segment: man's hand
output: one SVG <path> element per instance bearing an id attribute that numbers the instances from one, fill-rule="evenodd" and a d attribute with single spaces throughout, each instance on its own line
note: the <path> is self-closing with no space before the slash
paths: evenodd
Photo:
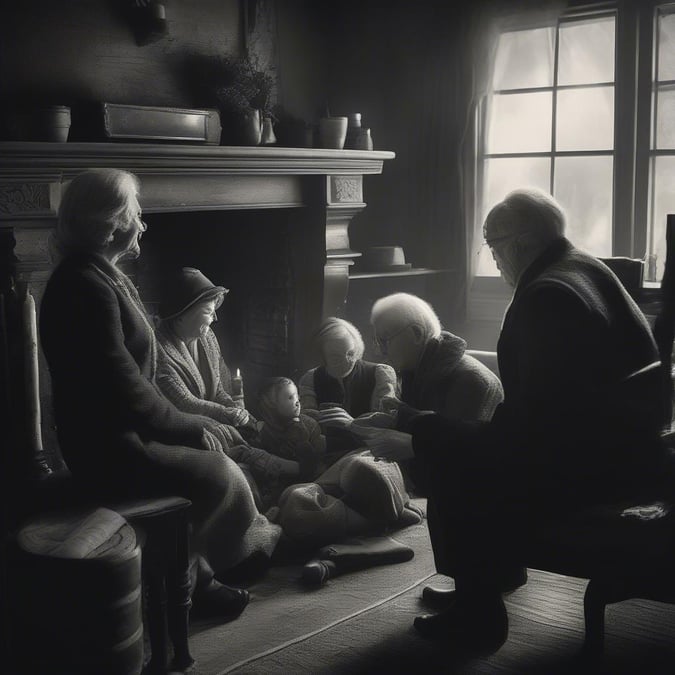
<path id="1" fill-rule="evenodd" d="M 412 442 L 412 435 L 391 429 L 369 428 L 362 427 L 357 430 L 352 425 L 352 432 L 358 435 L 375 457 L 391 461 L 397 461 L 410 459 L 414 457 Z"/>
<path id="2" fill-rule="evenodd" d="M 391 414 L 396 414 L 401 406 L 404 405 L 401 400 L 394 396 L 386 396 L 381 399 L 380 406 L 380 411 L 384 413 Z"/>
<path id="3" fill-rule="evenodd" d="M 335 407 L 327 408 L 319 411 L 317 419 L 320 425 L 346 427 L 350 425 L 354 418 L 342 408 L 337 406 Z"/>

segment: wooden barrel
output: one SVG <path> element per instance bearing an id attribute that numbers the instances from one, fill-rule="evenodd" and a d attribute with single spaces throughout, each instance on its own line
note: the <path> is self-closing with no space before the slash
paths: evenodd
<path id="1" fill-rule="evenodd" d="M 132 527 L 118 513 L 102 508 L 84 511 L 54 514 L 34 519 L 23 526 L 16 538 L 11 575 L 14 628 L 12 642 L 22 672 L 47 674 L 128 675 L 141 673 L 143 665 L 143 639 L 141 575 L 141 553 Z"/>

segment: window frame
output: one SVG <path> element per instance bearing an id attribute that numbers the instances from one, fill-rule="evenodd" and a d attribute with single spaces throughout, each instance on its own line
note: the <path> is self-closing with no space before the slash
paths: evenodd
<path id="1" fill-rule="evenodd" d="M 566 11 L 555 22 L 554 78 L 552 87 L 538 90 L 553 90 L 551 151 L 538 153 L 516 153 L 512 156 L 534 157 L 539 156 L 551 158 L 569 156 L 613 156 L 612 239 L 612 255 L 645 258 L 649 232 L 649 212 L 652 187 L 650 183 L 650 167 L 654 154 L 651 150 L 652 108 L 655 33 L 657 26 L 655 19 L 659 8 L 671 3 L 649 0 L 645 2 L 602 2 Z M 613 15 L 615 22 L 614 126 L 614 151 L 556 151 L 555 127 L 557 103 L 557 91 L 578 86 L 558 85 L 559 27 L 566 22 Z M 466 319 L 501 320 L 501 316 L 489 316 L 495 308 L 504 306 L 511 292 L 500 277 L 475 275 L 470 288 Z M 480 219 L 484 176 L 484 160 L 493 156 L 485 151 L 488 96 L 479 103 L 476 113 L 476 194 L 473 213 Z M 555 164 L 549 177 L 551 191 L 555 178 Z M 474 231 L 480 231 L 480 223 L 474 223 Z M 515 22 L 507 30 L 519 29 Z M 533 27 L 529 21 L 522 29 Z M 595 83 L 587 86 L 598 86 L 603 83 Z M 486 313 L 486 306 L 494 307 Z M 500 158 L 510 154 L 498 154 Z"/>

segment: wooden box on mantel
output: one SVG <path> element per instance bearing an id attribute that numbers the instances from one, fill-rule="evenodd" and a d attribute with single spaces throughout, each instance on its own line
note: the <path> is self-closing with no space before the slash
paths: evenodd
<path id="1" fill-rule="evenodd" d="M 171 141 L 219 145 L 221 136 L 221 126 L 219 112 L 214 109 L 188 109 L 103 103 L 103 128 L 106 139 L 164 142 Z"/>

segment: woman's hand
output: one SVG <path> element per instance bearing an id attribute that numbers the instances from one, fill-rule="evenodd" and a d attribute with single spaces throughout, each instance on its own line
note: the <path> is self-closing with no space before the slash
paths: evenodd
<path id="1" fill-rule="evenodd" d="M 217 452 L 224 453 L 224 449 L 221 443 L 216 436 L 206 429 L 204 428 L 202 438 L 202 446 L 206 451 L 213 452 Z"/>
<path id="2" fill-rule="evenodd" d="M 233 407 L 231 408 L 227 408 L 227 416 L 229 424 L 236 426 L 244 426 L 249 423 L 250 416 L 247 410 L 237 407 Z"/>
<path id="3" fill-rule="evenodd" d="M 412 442 L 412 435 L 392 429 L 370 428 L 363 427 L 356 429 L 353 425 L 351 431 L 356 434 L 365 444 L 374 456 L 385 460 L 394 461 L 398 461 L 410 459 L 414 457 Z"/>
<path id="4" fill-rule="evenodd" d="M 246 442 L 235 428 L 229 425 L 219 423 L 212 419 L 204 417 L 204 429 L 214 436 L 222 447 L 223 451 L 227 453 L 227 449 L 235 445 L 245 444 Z"/>

